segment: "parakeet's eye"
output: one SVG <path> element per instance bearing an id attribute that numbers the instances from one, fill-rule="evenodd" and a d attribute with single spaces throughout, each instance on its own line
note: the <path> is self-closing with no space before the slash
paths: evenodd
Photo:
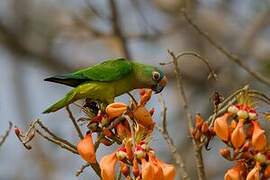
<path id="1" fill-rule="evenodd" d="M 156 71 L 153 71 L 152 76 L 153 80 L 158 81 L 160 78 L 160 73 Z"/>

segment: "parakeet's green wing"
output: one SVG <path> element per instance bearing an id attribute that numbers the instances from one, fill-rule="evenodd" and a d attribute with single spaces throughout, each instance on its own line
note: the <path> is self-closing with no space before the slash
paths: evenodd
<path id="1" fill-rule="evenodd" d="M 46 81 L 50 81 L 75 87 L 84 82 L 91 81 L 99 81 L 103 82 L 110 81 L 118 80 L 120 79 L 132 71 L 132 66 L 131 62 L 123 58 L 119 58 L 121 59 L 109 60 L 104 62 L 85 69 L 80 70 L 73 73 L 53 77 L 45 79 Z"/>

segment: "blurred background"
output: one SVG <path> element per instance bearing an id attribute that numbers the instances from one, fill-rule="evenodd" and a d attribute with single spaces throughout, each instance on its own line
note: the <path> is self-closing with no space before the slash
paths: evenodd
<path id="1" fill-rule="evenodd" d="M 74 0 L 0 0 L 0 97 L 0 135 L 8 128 L 8 120 L 25 130 L 32 120 L 39 118 L 56 134 L 69 140 L 76 144 L 79 140 L 65 110 L 47 115 L 40 114 L 43 110 L 65 94 L 70 88 L 65 86 L 44 82 L 43 79 L 49 76 L 68 72 L 95 64 L 106 59 L 123 56 L 141 62 L 159 66 L 160 62 L 170 61 L 170 57 L 167 52 L 168 49 L 177 53 L 185 51 L 194 51 L 208 59 L 218 75 L 218 81 L 207 80 L 208 73 L 205 66 L 192 57 L 184 57 L 180 64 L 192 113 L 200 112 L 205 118 L 210 115 L 213 109 L 211 98 L 215 90 L 226 96 L 231 92 L 248 84 L 257 89 L 269 94 L 269 88 L 255 79 L 238 66 L 230 61 L 196 32 L 184 19 L 180 12 L 180 8 L 183 4 L 183 0 Z M 270 2 L 266 0 L 189 0 L 187 6 L 188 13 L 196 23 L 214 39 L 232 52 L 238 55 L 253 69 L 270 78 Z M 76 179 L 98 179 L 91 169 L 87 168 L 79 178 L 75 177 L 76 172 L 84 162 L 79 156 L 74 155 L 39 137 L 32 142 L 32 150 L 26 150 L 18 140 L 13 131 L 0 148 L 0 179 L 6 180 L 63 179 L 69 180 Z M 187 130 L 187 126 L 181 106 L 181 102 L 177 101 L 177 91 L 172 65 L 163 67 L 169 79 L 169 83 L 162 94 L 168 107 L 168 128 L 179 152 L 183 155 L 192 179 L 196 179 L 196 173 L 193 152 Z M 232 165 L 218 155 L 218 148 L 225 146 L 212 140 L 210 144 L 211 151 L 204 151 L 205 166 L 208 179 L 222 179 L 225 171 Z M 165 142 L 156 129 L 151 145 L 163 161 L 174 163 Z M 156 107 L 155 118 L 156 122 L 160 124 L 160 108 L 157 102 L 158 97 L 154 95 L 148 107 Z M 101 146 L 98 152 L 98 158 L 113 150 Z M 81 111 L 73 106 L 74 114 L 78 117 L 82 115 Z M 124 95 L 116 99 L 127 102 L 129 97 Z M 131 92 L 136 95 L 137 91 Z"/>

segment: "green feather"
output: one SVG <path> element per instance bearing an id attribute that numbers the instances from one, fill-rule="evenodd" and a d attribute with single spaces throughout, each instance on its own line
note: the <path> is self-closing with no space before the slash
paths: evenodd
<path id="1" fill-rule="evenodd" d="M 86 98 L 87 97 L 92 99 L 93 100 L 99 100 L 105 103 L 106 104 L 112 103 L 115 97 L 120 95 L 133 89 L 133 84 L 132 79 L 134 79 L 132 74 L 129 75 L 121 79 L 116 81 L 106 82 L 91 82 L 82 84 L 75 88 L 65 95 L 65 97 L 54 104 L 44 111 L 43 113 L 47 113 L 54 112 L 80 99 Z"/>
<path id="2" fill-rule="evenodd" d="M 45 81 L 49 81 L 67 85 L 74 87 L 75 87 L 85 82 L 92 81 L 98 81 L 105 82 L 117 80 L 121 79 L 123 77 L 128 74 L 132 71 L 132 64 L 128 60 L 121 58 L 118 59 L 105 61 L 105 62 L 77 71 L 72 73 L 59 76 L 56 76 L 45 79 Z"/>

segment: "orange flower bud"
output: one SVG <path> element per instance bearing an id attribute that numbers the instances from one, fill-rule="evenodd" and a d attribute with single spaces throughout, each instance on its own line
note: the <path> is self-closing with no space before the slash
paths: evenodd
<path id="1" fill-rule="evenodd" d="M 234 148 L 238 149 L 239 148 L 244 144 L 246 136 L 245 135 L 243 127 L 244 119 L 240 119 L 236 127 L 233 131 L 231 135 L 231 141 L 234 147 Z"/>
<path id="2" fill-rule="evenodd" d="M 109 119 L 113 119 L 113 118 L 121 116 L 126 110 L 127 112 L 127 105 L 123 103 L 119 102 L 115 102 L 115 103 L 110 104 L 107 106 L 105 112 L 106 110 L 106 113 L 109 117 Z"/>
<path id="3" fill-rule="evenodd" d="M 133 113 L 135 119 L 137 123 L 148 129 L 152 129 L 154 125 L 154 123 L 151 115 L 147 109 L 145 107 L 141 106 L 140 106 L 136 108 Z"/>
<path id="4" fill-rule="evenodd" d="M 252 121 L 252 123 L 254 127 L 253 133 L 252 136 L 252 145 L 255 149 L 259 151 L 264 149 L 267 143 L 267 141 L 266 137 L 265 132 L 259 125 L 257 121 Z"/>
<path id="5" fill-rule="evenodd" d="M 106 128 L 103 128 L 102 131 L 104 135 L 108 137 L 112 137 L 113 135 L 113 134 L 110 129 Z"/>
<path id="6" fill-rule="evenodd" d="M 96 162 L 96 158 L 94 146 L 91 133 L 89 133 L 78 143 L 77 148 L 78 152 L 83 159 L 89 163 L 94 163 Z"/>
<path id="7" fill-rule="evenodd" d="M 129 160 L 132 160 L 133 158 L 133 153 L 132 146 L 133 146 L 131 142 L 132 141 L 129 141 L 125 143 L 125 147 L 128 157 Z"/>
<path id="8" fill-rule="evenodd" d="M 203 134 L 205 134 L 209 131 L 209 127 L 207 123 L 208 122 L 204 122 L 202 125 L 201 130 Z"/>
<path id="9" fill-rule="evenodd" d="M 100 161 L 100 165 L 101 173 L 102 180 L 114 180 L 115 174 L 115 167 L 117 160 L 115 153 L 113 153 L 102 157 Z"/>
<path id="10" fill-rule="evenodd" d="M 269 178 L 270 176 L 270 165 L 269 165 L 265 168 L 264 172 L 264 176 L 265 178 Z"/>
<path id="11" fill-rule="evenodd" d="M 235 167 L 231 169 L 230 169 L 225 173 L 224 180 L 241 180 L 242 178 L 241 179 L 240 169 L 236 167 Z"/>
<path id="12" fill-rule="evenodd" d="M 130 170 L 128 166 L 124 163 L 120 161 L 120 170 L 122 174 L 126 177 L 130 175 Z"/>
<path id="13" fill-rule="evenodd" d="M 230 149 L 228 148 L 223 148 L 219 150 L 219 152 L 221 155 L 222 156 L 226 159 L 230 160 L 231 158 Z"/>
<path id="14" fill-rule="evenodd" d="M 200 130 L 204 122 L 204 121 L 200 114 L 196 114 L 195 119 L 195 128 Z"/>
<path id="15" fill-rule="evenodd" d="M 137 160 L 138 159 L 134 158 L 133 163 L 132 172 L 133 170 L 133 174 L 136 178 L 137 177 L 140 175 L 140 172 Z"/>
<path id="16" fill-rule="evenodd" d="M 248 173 L 246 180 L 260 180 L 260 176 L 259 172 L 260 168 L 259 164 L 256 164 L 254 168 Z"/>
<path id="17" fill-rule="evenodd" d="M 152 94 L 152 90 L 150 89 L 144 89 L 143 92 L 144 90 L 143 94 L 141 91 L 140 95 L 141 95 L 140 105 L 143 106 L 150 100 Z"/>
<path id="18" fill-rule="evenodd" d="M 114 142 L 104 137 L 104 138 L 101 139 L 100 142 L 101 143 L 105 145 L 106 146 L 111 146 Z"/>
<path id="19" fill-rule="evenodd" d="M 227 121 L 230 115 L 229 113 L 225 113 L 224 115 L 215 119 L 214 126 L 214 131 L 218 137 L 224 141 L 228 141 L 229 137 L 229 129 Z"/>
<path id="20" fill-rule="evenodd" d="M 131 134 L 128 128 L 121 123 L 120 122 L 117 126 L 116 124 L 116 131 L 118 136 L 122 139 L 123 139 L 130 136 Z"/>
<path id="21" fill-rule="evenodd" d="M 15 131 L 14 129 L 16 135 L 19 136 L 20 136 L 20 129 L 17 127 L 15 127 Z"/>

